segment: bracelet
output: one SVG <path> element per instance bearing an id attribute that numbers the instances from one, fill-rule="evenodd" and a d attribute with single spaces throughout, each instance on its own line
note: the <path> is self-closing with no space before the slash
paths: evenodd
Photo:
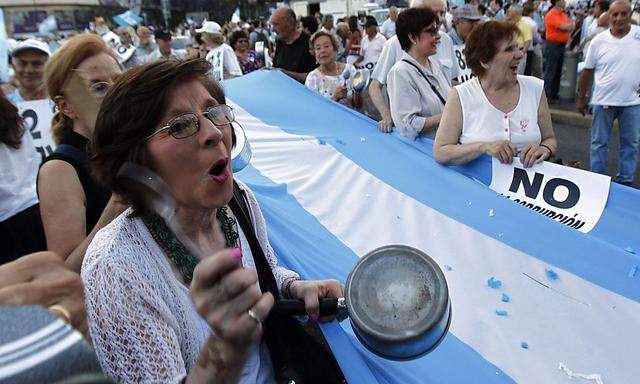
<path id="1" fill-rule="evenodd" d="M 545 148 L 549 151 L 549 155 L 547 159 L 551 158 L 553 156 L 553 152 L 551 148 L 548 146 L 544 144 L 539 144 L 540 147 L 544 147 Z"/>
<path id="2" fill-rule="evenodd" d="M 296 281 L 300 281 L 302 279 L 296 278 L 291 278 L 286 282 L 282 291 L 284 298 L 289 299 L 291 299 L 292 298 L 290 290 L 292 283 Z"/>

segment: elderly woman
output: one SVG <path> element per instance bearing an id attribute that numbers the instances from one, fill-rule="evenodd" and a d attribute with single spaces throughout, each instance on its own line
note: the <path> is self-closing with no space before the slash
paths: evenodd
<path id="1" fill-rule="evenodd" d="M 240 30 L 232 33 L 229 42 L 231 46 L 234 50 L 239 63 L 242 69 L 243 74 L 247 74 L 263 67 L 264 65 L 263 59 L 258 56 L 255 51 L 249 49 L 249 38 L 245 31 Z"/>
<path id="2" fill-rule="evenodd" d="M 89 327 L 103 370 L 119 382 L 225 382 L 218 375 L 236 371 L 241 383 L 298 381 L 298 375 L 308 382 L 336 382 L 341 374 L 333 357 L 304 333 L 294 318 L 276 315 L 267 316 L 275 299 L 283 297 L 303 299 L 311 319 L 318 319 L 319 297 L 341 297 L 343 288 L 337 280 L 303 281 L 295 273 L 279 266 L 268 240 L 264 219 L 257 201 L 248 186 L 234 182 L 230 158 L 233 136 L 234 111 L 227 105 L 222 88 L 208 76 L 211 64 L 198 58 L 187 62 L 163 61 L 136 68 L 120 77 L 103 102 L 96 125 L 94 148 L 94 170 L 102 182 L 133 206 L 97 234 L 87 251 L 81 274 L 84 283 Z M 127 160 L 148 168 L 165 181 L 175 200 L 175 223 L 181 226 L 188 242 L 201 244 L 199 253 L 206 255 L 201 261 L 191 254 L 160 217 L 152 213 L 116 174 Z"/>
<path id="3" fill-rule="evenodd" d="M 319 64 L 319 67 L 309 73 L 305 81 L 305 86 L 317 93 L 323 96 L 353 108 L 359 108 L 362 104 L 362 100 L 359 94 L 355 92 L 348 93 L 345 77 L 345 72 L 349 73 L 348 78 L 356 73 L 355 67 L 351 64 L 345 64 L 336 61 L 338 49 L 338 43 L 334 34 L 323 30 L 320 30 L 310 37 L 310 49 L 316 60 Z"/>
<path id="4" fill-rule="evenodd" d="M 489 154 L 504 163 L 511 163 L 517 154 L 525 167 L 547 160 L 555 153 L 557 146 L 546 99 L 543 89 L 543 81 L 534 77 L 517 75 L 518 65 L 524 54 L 517 47 L 517 26 L 503 22 L 491 21 L 475 27 L 466 41 L 465 55 L 467 63 L 476 77 L 460 85 L 456 86 L 449 97 L 434 144 L 434 153 L 436 161 L 447 164 L 463 164 L 475 159 L 483 154 Z"/>
<path id="5" fill-rule="evenodd" d="M 212 65 L 212 70 L 211 75 L 217 80 L 232 78 L 243 75 L 233 48 L 224 42 L 224 35 L 222 29 L 219 24 L 213 21 L 204 21 L 202 27 L 196 30 L 197 33 L 201 33 L 201 38 L 208 51 L 206 58 Z"/>
<path id="6" fill-rule="evenodd" d="M 410 139 L 415 139 L 421 135 L 432 135 L 439 123 L 446 99 L 451 91 L 450 83 L 445 75 L 441 64 L 433 56 L 437 51 L 437 46 L 440 39 L 438 19 L 437 14 L 430 9 L 422 8 L 410 8 L 400 13 L 396 22 L 396 35 L 404 52 L 402 58 L 392 67 L 387 76 L 387 81 L 391 116 L 399 134 Z"/>
<path id="7" fill-rule="evenodd" d="M 67 259 L 91 232 L 97 224 L 99 228 L 119 214 L 115 199 L 110 200 L 111 192 L 95 181 L 88 168 L 89 153 L 87 147 L 93 134 L 95 119 L 99 104 L 121 69 L 112 51 L 99 36 L 91 34 L 82 34 L 73 37 L 57 50 L 48 62 L 45 70 L 46 84 L 50 98 L 55 102 L 58 110 L 53 119 L 52 132 L 58 147 L 54 153 L 46 158 L 38 173 L 37 188 L 40 200 L 40 209 L 46 237 L 47 249 Z M 84 248 L 68 262 L 79 272 Z"/>

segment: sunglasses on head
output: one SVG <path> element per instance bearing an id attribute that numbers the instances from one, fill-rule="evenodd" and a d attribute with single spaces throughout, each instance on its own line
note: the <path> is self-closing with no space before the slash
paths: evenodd
<path id="1" fill-rule="evenodd" d="M 189 112 L 176 117 L 169 121 L 145 138 L 145 140 L 148 140 L 158 133 L 166 130 L 173 137 L 177 139 L 183 139 L 191 136 L 197 133 L 200 129 L 200 125 L 199 114 L 193 112 Z M 235 116 L 232 108 L 224 104 L 211 107 L 201 114 L 217 127 L 228 125 L 235 121 Z"/>

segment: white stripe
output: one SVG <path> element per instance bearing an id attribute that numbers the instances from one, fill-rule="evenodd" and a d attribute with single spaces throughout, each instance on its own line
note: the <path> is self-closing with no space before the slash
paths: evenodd
<path id="1" fill-rule="evenodd" d="M 74 330 L 68 325 L 65 327 L 61 328 L 55 332 L 48 335 L 30 344 L 6 354 L 0 356 L 0 366 L 19 359 L 23 356 L 36 352 L 56 343 Z"/>
<path id="2" fill-rule="evenodd" d="M 50 359 L 68 348 L 82 339 L 82 336 L 77 332 L 73 332 L 68 337 L 49 347 L 12 364 L 0 367 L 0 380 L 7 378 L 29 369 L 45 361 Z M 74 364 L 73 360 L 67 363 Z"/>
<path id="3" fill-rule="evenodd" d="M 0 356 L 14 351 L 15 350 L 20 349 L 27 345 L 34 343 L 55 332 L 64 327 L 66 324 L 63 320 L 57 319 L 52 323 L 41 329 L 20 339 L 14 341 L 4 345 L 0 345 Z"/>
<path id="4" fill-rule="evenodd" d="M 275 183 L 286 183 L 288 192 L 332 233 L 357 254 L 362 255 L 379 246 L 394 243 L 407 244 L 426 251 L 441 265 L 451 265 L 455 270 L 446 273 L 453 307 L 451 332 L 519 383 L 564 383 L 568 378 L 556 369 L 560 360 L 579 372 L 598 372 L 610 383 L 630 383 L 640 377 L 640 366 L 637 359 L 640 342 L 639 304 L 556 268 L 561 279 L 549 284 L 574 300 L 543 287 L 522 274 L 522 271 L 544 282 L 544 263 L 460 223 L 394 189 L 366 171 L 328 145 L 322 145 L 308 138 L 289 134 L 277 127 L 264 124 L 241 108 L 236 106 L 236 116 L 246 129 L 253 148 L 252 165 Z M 491 275 L 503 281 L 503 289 L 499 291 L 487 287 L 486 281 Z M 500 317 L 495 314 L 496 309 L 508 310 L 508 317 Z M 500 302 L 502 291 L 512 298 L 509 303 Z M 529 344 L 528 351 L 520 347 L 522 340 Z M 287 138 L 283 141 L 265 139 L 270 137 Z M 415 175 L 416 182 L 421 182 L 419 175 Z"/>

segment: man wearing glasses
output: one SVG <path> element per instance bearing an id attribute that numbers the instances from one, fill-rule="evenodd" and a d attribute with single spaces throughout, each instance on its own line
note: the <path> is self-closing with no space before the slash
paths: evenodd
<path id="1" fill-rule="evenodd" d="M 14 104 L 17 104 L 24 101 L 46 99 L 46 91 L 44 85 L 44 73 L 45 65 L 51 54 L 49 47 L 46 43 L 33 39 L 28 39 L 18 43 L 11 53 L 13 60 L 13 65 L 18 86 L 7 98 Z"/>

